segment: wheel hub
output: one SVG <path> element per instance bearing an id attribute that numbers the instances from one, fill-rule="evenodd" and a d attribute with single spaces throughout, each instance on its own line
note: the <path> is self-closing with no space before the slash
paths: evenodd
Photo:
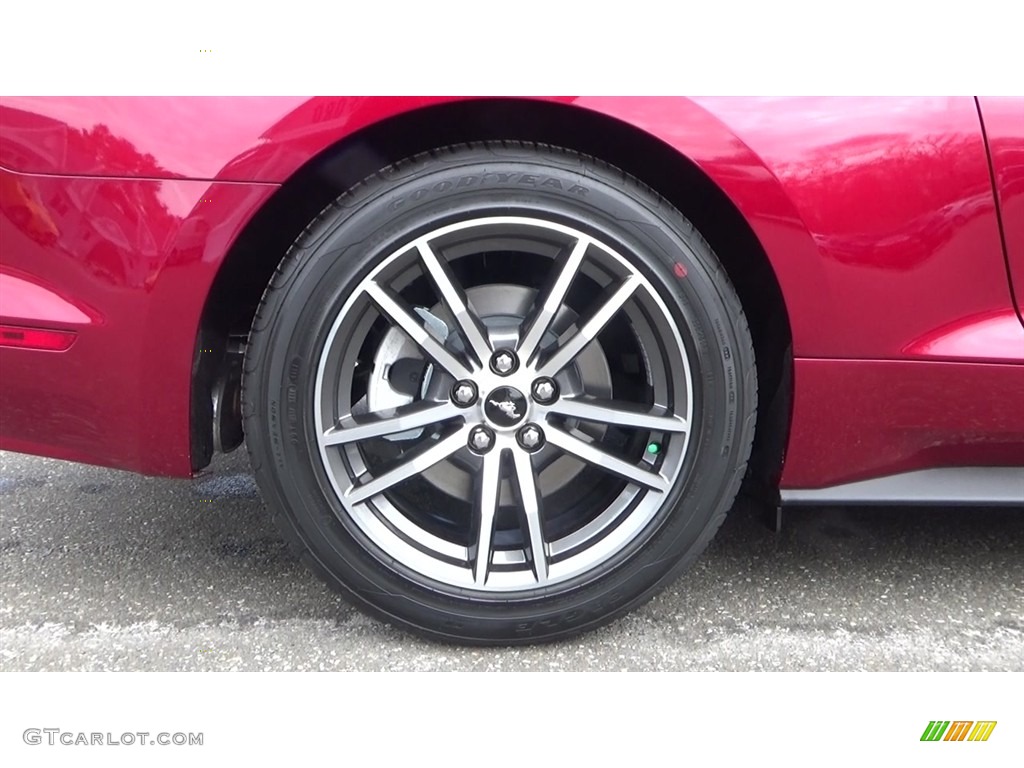
<path id="1" fill-rule="evenodd" d="M 489 422 L 499 429 L 510 429 L 515 427 L 525 419 L 529 406 L 527 399 L 519 390 L 509 386 L 503 386 L 492 390 L 485 400 L 484 412 Z"/>

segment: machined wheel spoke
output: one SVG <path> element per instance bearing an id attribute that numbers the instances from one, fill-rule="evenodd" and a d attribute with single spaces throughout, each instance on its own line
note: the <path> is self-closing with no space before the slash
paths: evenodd
<path id="1" fill-rule="evenodd" d="M 468 379 L 473 375 L 470 369 L 459 360 L 431 335 L 426 329 L 406 308 L 403 301 L 392 291 L 373 281 L 369 281 L 364 289 L 383 314 L 397 325 L 432 359 L 456 379 Z"/>
<path id="2" fill-rule="evenodd" d="M 475 514 L 477 518 L 477 539 L 473 555 L 473 573 L 475 586 L 483 587 L 486 583 L 490 563 L 494 524 L 499 499 L 500 483 L 501 451 L 493 451 L 483 457 L 483 466 L 476 482 L 476 503 Z"/>
<path id="3" fill-rule="evenodd" d="M 659 473 L 616 457 L 590 443 L 552 426 L 546 432 L 548 442 L 586 462 L 643 487 L 660 492 L 666 491 L 669 486 L 667 479 Z"/>
<path id="4" fill-rule="evenodd" d="M 426 449 L 417 451 L 407 458 L 399 465 L 364 483 L 352 486 L 344 493 L 346 499 L 355 505 L 389 489 L 396 484 L 412 476 L 422 472 L 451 455 L 466 445 L 469 426 L 464 427 Z"/>
<path id="5" fill-rule="evenodd" d="M 528 538 L 528 554 L 538 583 L 546 583 L 548 576 L 548 558 L 542 530 L 542 507 L 531 456 L 520 450 L 513 450 L 514 471 L 520 504 L 521 520 Z"/>
<path id="6" fill-rule="evenodd" d="M 551 357 L 538 368 L 538 375 L 552 377 L 574 360 L 601 331 L 633 294 L 641 283 L 636 275 L 629 275 L 612 290 L 604 302 L 575 333 L 558 348 Z"/>
<path id="7" fill-rule="evenodd" d="M 486 364 L 492 351 L 485 332 L 476 315 L 470 310 L 466 296 L 447 263 L 438 258 L 426 241 L 420 241 L 417 246 L 421 259 L 469 346 L 481 365 Z"/>
<path id="8" fill-rule="evenodd" d="M 329 446 L 376 438 L 446 421 L 455 417 L 464 415 L 465 411 L 450 402 L 421 402 L 386 412 L 341 418 L 335 426 L 325 431 L 323 435 L 323 443 Z"/>
<path id="9" fill-rule="evenodd" d="M 588 240 L 582 238 L 577 241 L 566 257 L 559 260 L 555 267 L 557 275 L 537 304 L 537 308 L 519 345 L 518 351 L 521 359 L 527 364 L 531 363 L 543 338 L 564 301 L 573 280 L 578 272 L 589 244 Z"/>
<path id="10" fill-rule="evenodd" d="M 656 413 L 647 407 L 625 402 L 590 398 L 578 397 L 576 398 L 564 398 L 549 406 L 549 410 L 563 416 L 599 423 L 624 426 L 663 432 L 685 432 L 689 429 L 685 418 L 665 413 Z"/>

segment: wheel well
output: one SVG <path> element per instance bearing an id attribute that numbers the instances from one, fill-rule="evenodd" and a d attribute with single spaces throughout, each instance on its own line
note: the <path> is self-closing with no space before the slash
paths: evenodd
<path id="1" fill-rule="evenodd" d="M 441 146 L 484 140 L 530 141 L 564 147 L 599 158 L 635 176 L 675 205 L 698 229 L 720 258 L 743 304 L 752 332 L 758 368 L 759 417 L 746 489 L 774 489 L 780 473 L 790 420 L 791 331 L 782 293 L 767 256 L 747 222 L 723 192 L 692 162 L 658 139 L 616 119 L 594 112 L 549 102 L 497 99 L 456 102 L 428 107 L 377 123 L 353 134 L 318 155 L 287 180 L 250 222 L 225 258 L 204 307 L 196 347 L 192 394 L 192 462 L 195 470 L 208 464 L 215 446 L 212 394 L 238 366 L 231 354 L 242 347 L 263 292 L 283 254 L 308 223 L 344 191 L 381 168 L 406 157 Z M 229 424 L 223 433 L 240 435 L 240 414 L 239 425 Z M 200 355 L 198 350 L 212 348 L 220 353 Z M 222 417 L 230 420 L 236 417 L 229 408 Z M 221 438 L 217 447 L 232 448 Z"/>

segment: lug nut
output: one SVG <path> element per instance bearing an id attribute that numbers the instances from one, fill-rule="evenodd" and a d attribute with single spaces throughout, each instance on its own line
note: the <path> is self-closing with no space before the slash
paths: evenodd
<path id="1" fill-rule="evenodd" d="M 528 424 L 521 428 L 517 434 L 517 441 L 521 447 L 528 451 L 533 452 L 538 450 L 543 446 L 544 440 L 543 432 L 540 427 L 534 424 Z"/>
<path id="2" fill-rule="evenodd" d="M 554 380 L 545 377 L 538 379 L 533 383 L 532 390 L 533 399 L 537 402 L 544 405 L 550 404 L 556 400 L 558 395 L 558 387 Z"/>
<path id="3" fill-rule="evenodd" d="M 518 366 L 518 362 L 514 353 L 509 350 L 500 350 L 491 357 L 490 366 L 493 372 L 503 376 L 508 375 L 515 371 Z"/>
<path id="4" fill-rule="evenodd" d="M 469 438 L 469 445 L 470 449 L 478 453 L 486 453 L 493 447 L 494 441 L 494 435 L 492 431 L 486 427 L 482 426 L 477 426 L 471 430 Z"/>
<path id="5" fill-rule="evenodd" d="M 454 403 L 461 407 L 467 407 L 476 402 L 478 393 L 476 385 L 471 381 L 463 380 L 457 382 L 452 388 L 451 393 L 451 397 Z"/>

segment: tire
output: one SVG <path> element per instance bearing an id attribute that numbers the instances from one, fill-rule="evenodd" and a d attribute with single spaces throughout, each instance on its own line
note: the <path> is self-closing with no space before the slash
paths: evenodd
<path id="1" fill-rule="evenodd" d="M 443 148 L 399 162 L 350 189 L 308 226 L 283 259 L 258 308 L 246 351 L 243 393 L 246 438 L 260 491 L 293 551 L 322 579 L 368 613 L 433 638 L 475 644 L 515 644 L 560 639 L 605 624 L 647 600 L 671 582 L 699 555 L 723 521 L 744 475 L 755 427 L 756 377 L 751 338 L 739 300 L 710 247 L 681 214 L 640 182 L 593 158 L 552 147 L 506 142 Z"/>

